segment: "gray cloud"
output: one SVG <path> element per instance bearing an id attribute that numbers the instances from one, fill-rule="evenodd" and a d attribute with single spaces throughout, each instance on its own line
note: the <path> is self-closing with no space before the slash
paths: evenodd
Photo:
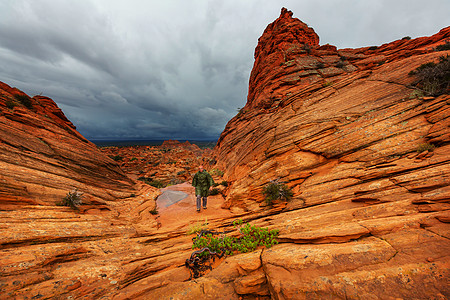
<path id="1" fill-rule="evenodd" d="M 3 0 L 0 5 L 0 80 L 33 95 L 41 93 L 54 99 L 83 135 L 89 138 L 173 138 L 186 139 L 217 138 L 226 123 L 246 101 L 249 75 L 253 64 L 253 53 L 258 39 L 268 24 L 278 17 L 282 6 L 293 11 L 295 16 L 314 28 L 320 37 L 322 44 L 329 43 L 341 48 L 383 44 L 407 36 L 415 37 L 433 34 L 449 24 L 446 12 L 450 11 L 450 2 L 446 0 L 429 0 L 426 4 L 420 0 L 377 1 L 331 0 L 326 2 L 286 0 L 206 1 L 202 0 L 130 1 L 95 0 L 66 1 L 38 0 Z"/>

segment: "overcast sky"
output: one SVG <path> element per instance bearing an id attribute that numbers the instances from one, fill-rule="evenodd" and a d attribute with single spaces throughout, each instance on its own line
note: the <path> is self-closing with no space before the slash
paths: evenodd
<path id="1" fill-rule="evenodd" d="M 253 54 L 259 38 L 268 24 L 278 17 L 282 7 L 288 8 L 298 18 L 312 27 L 319 36 L 321 45 L 328 43 L 343 48 L 379 45 L 409 36 L 413 38 L 432 35 L 450 24 L 450 0 L 445 0 L 247 0 L 0 0 L 0 80 L 31 95 L 41 94 L 52 98 L 83 135 L 90 139 L 169 139 L 216 139 L 229 121 L 246 102 L 249 76 L 253 65 Z"/>

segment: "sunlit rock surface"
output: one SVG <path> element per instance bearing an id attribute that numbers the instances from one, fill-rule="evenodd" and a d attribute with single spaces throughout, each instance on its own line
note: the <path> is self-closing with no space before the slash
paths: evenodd
<path id="1" fill-rule="evenodd" d="M 229 186 L 224 189 L 225 199 L 220 195 L 209 197 L 207 210 L 196 213 L 193 189 L 188 182 L 165 188 L 188 196 L 168 206 L 164 201 L 158 206 L 159 190 L 135 180 L 140 175 L 150 176 L 153 164 L 160 162 L 159 172 L 168 178 L 183 171 L 193 172 L 202 159 L 186 161 L 188 149 L 181 148 L 169 163 L 169 157 L 140 150 L 123 156 L 124 161 L 115 161 L 81 136 L 51 99 L 35 96 L 27 108 L 14 95 L 24 93 L 1 84 L 0 147 L 0 299 L 450 299 L 449 282 L 449 192 L 449 95 L 427 98 L 415 97 L 410 71 L 449 52 L 435 52 L 432 48 L 450 38 L 449 27 L 431 37 L 404 39 L 376 47 L 337 50 L 333 45 L 321 45 L 313 30 L 283 9 L 280 17 L 266 29 L 256 49 L 247 105 L 229 122 L 208 162 L 217 160 L 217 165 L 206 166 L 223 171 Z M 255 225 L 280 230 L 279 245 L 217 260 L 212 271 L 194 281 L 184 263 L 192 252 L 192 229 L 201 225 L 218 231 L 233 230 L 232 221 L 238 218 Z M 275 178 L 285 181 L 295 194 L 291 202 L 266 206 L 261 191 L 264 185 Z M 86 194 L 79 210 L 54 205 L 74 187 Z M 426 143 L 433 144 L 436 149 L 418 153 L 418 146 Z M 179 145 L 170 141 L 166 146 L 175 150 Z"/>

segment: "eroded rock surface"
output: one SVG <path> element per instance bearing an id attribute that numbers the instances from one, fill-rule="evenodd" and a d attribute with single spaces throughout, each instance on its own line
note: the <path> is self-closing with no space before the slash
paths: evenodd
<path id="1" fill-rule="evenodd" d="M 175 140 L 164 141 L 162 145 L 158 146 L 139 146 L 117 147 L 105 147 L 100 150 L 117 161 L 126 174 L 135 179 L 139 179 L 149 183 L 158 184 L 165 186 L 169 184 L 177 184 L 188 181 L 192 181 L 193 176 L 198 170 L 198 166 L 202 164 L 206 167 L 210 167 L 209 160 L 211 149 L 200 149 L 197 145 L 192 144 L 187 141 L 183 143 Z"/>
<path id="2" fill-rule="evenodd" d="M 168 188 L 186 193 L 187 197 L 169 206 L 157 206 L 155 200 L 160 191 L 124 175 L 115 162 L 82 137 L 49 98 L 33 97 L 31 109 L 19 103 L 14 94 L 20 92 L 2 84 L 0 164 L 5 173 L 0 174 L 0 299 L 350 299 L 450 299 L 449 280 L 450 227 L 449 192 L 449 96 L 417 97 L 411 84 L 414 79 L 408 73 L 424 63 L 437 60 L 450 52 L 435 52 L 432 48 L 449 38 L 449 27 L 431 37 L 397 41 L 377 47 L 338 50 L 332 45 L 321 45 L 315 32 L 283 9 L 280 17 L 266 29 L 257 46 L 246 107 L 229 122 L 214 151 L 217 166 L 230 185 L 225 189 L 226 199 L 219 195 L 210 197 L 208 209 L 197 213 L 190 183 Z M 212 271 L 194 281 L 184 263 L 192 251 L 192 229 L 201 224 L 218 231 L 231 230 L 233 220 L 238 218 L 255 225 L 280 230 L 279 243 L 271 248 L 227 257 L 217 262 Z M 278 178 L 287 183 L 294 193 L 293 201 L 266 206 L 261 191 L 266 182 Z M 86 193 L 88 205 L 78 211 L 53 205 L 74 186 Z M 142 159 L 146 166 L 154 155 L 138 149 L 134 160 L 124 154 L 124 167 L 137 178 L 141 167 L 135 160 Z M 184 159 L 163 170 L 166 177 L 182 171 Z M 436 146 L 419 153 L 418 146 L 426 143 Z M 152 168 L 143 171 L 148 175 Z"/>
<path id="3" fill-rule="evenodd" d="M 263 187 L 272 180 L 284 181 L 293 191 L 293 198 L 283 209 L 283 203 L 278 204 L 282 212 L 257 222 L 280 229 L 281 244 L 263 252 L 261 258 L 272 297 L 279 299 L 315 299 L 332 298 L 365 299 L 426 298 L 442 299 L 449 298 L 448 261 L 450 250 L 448 217 L 450 205 L 450 138 L 450 96 L 446 94 L 436 97 L 419 97 L 413 85 L 415 78 L 408 74 L 424 63 L 438 62 L 440 57 L 450 55 L 449 51 L 434 51 L 435 46 L 450 40 L 450 27 L 433 36 L 414 39 L 404 39 L 376 47 L 340 50 L 331 45 L 319 46 L 317 34 L 283 8 L 280 17 L 266 28 L 255 51 L 255 62 L 250 80 L 247 104 L 227 125 L 214 151 L 218 168 L 225 171 L 224 178 L 231 183 L 224 206 L 236 212 L 260 213 L 270 211 L 264 200 Z"/>

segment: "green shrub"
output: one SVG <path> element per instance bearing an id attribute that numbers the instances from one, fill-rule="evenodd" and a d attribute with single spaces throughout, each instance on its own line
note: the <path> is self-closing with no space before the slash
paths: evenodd
<path id="1" fill-rule="evenodd" d="M 426 151 L 432 151 L 436 148 L 435 147 L 433 144 L 427 143 L 424 143 L 420 144 L 417 148 L 417 152 L 420 153 Z"/>
<path id="2" fill-rule="evenodd" d="M 150 210 L 150 214 L 155 215 L 159 214 L 158 213 L 158 211 L 156 207 L 154 209 Z"/>
<path id="3" fill-rule="evenodd" d="M 316 65 L 317 70 L 318 69 L 322 69 L 326 67 L 325 66 L 324 62 L 317 62 Z"/>
<path id="4" fill-rule="evenodd" d="M 213 188 L 209 193 L 209 195 L 213 195 L 211 196 L 218 195 L 220 193 L 219 189 L 215 188 Z"/>
<path id="5" fill-rule="evenodd" d="M 327 87 L 332 85 L 334 83 L 330 81 L 325 81 L 322 85 L 322 87 Z"/>
<path id="6" fill-rule="evenodd" d="M 17 106 L 17 103 L 11 100 L 7 100 L 6 102 L 6 106 L 8 109 L 12 109 Z"/>
<path id="7" fill-rule="evenodd" d="M 225 187 L 229 186 L 228 185 L 228 182 L 224 180 L 225 181 L 223 181 L 219 184 Z"/>
<path id="8" fill-rule="evenodd" d="M 32 102 L 30 97 L 26 95 L 22 94 L 15 94 L 14 96 L 16 100 L 20 102 L 23 105 L 28 108 L 33 108 Z"/>
<path id="9" fill-rule="evenodd" d="M 56 205 L 61 206 L 67 206 L 72 208 L 73 209 L 78 209 L 78 205 L 79 207 L 82 203 L 83 194 L 82 192 L 78 192 L 76 188 L 75 190 L 71 191 L 69 191 L 67 195 L 63 198 L 61 202 L 56 203 Z"/>
<path id="10" fill-rule="evenodd" d="M 115 161 L 122 161 L 123 159 L 123 157 L 119 155 L 114 155 L 116 156 L 110 155 L 109 157 L 113 159 Z"/>
<path id="11" fill-rule="evenodd" d="M 415 90 L 409 95 L 409 99 L 420 98 L 422 98 L 424 95 L 423 91 L 419 90 Z"/>
<path id="12" fill-rule="evenodd" d="M 242 220 L 237 220 L 233 223 L 234 227 L 240 227 L 239 230 L 241 234 L 239 237 L 231 237 L 223 235 L 219 237 L 215 237 L 213 234 L 209 233 L 205 235 L 195 237 L 193 240 L 193 244 L 192 249 L 200 249 L 207 247 L 213 252 L 221 253 L 222 252 L 229 255 L 233 255 L 235 253 L 244 253 L 254 251 L 258 246 L 262 246 L 269 248 L 278 243 L 277 238 L 279 230 L 270 230 L 267 228 L 262 228 L 248 224 L 242 225 Z M 209 252 L 203 252 L 201 255 L 208 256 Z"/>
<path id="13" fill-rule="evenodd" d="M 293 194 L 292 190 L 286 185 L 278 180 L 274 180 L 267 184 L 263 189 L 263 193 L 265 196 L 265 200 L 267 204 L 271 205 L 274 200 L 277 200 L 288 201 L 292 198 Z"/>
<path id="14" fill-rule="evenodd" d="M 189 235 L 200 232 L 203 230 L 207 230 L 208 228 L 208 221 L 206 217 L 203 223 L 199 223 L 198 219 L 196 223 L 197 224 L 194 224 L 190 225 L 186 233 L 188 235 Z"/>
<path id="15" fill-rule="evenodd" d="M 425 94 L 433 96 L 438 96 L 444 94 L 448 94 L 450 90 L 450 59 L 448 55 L 445 57 L 441 56 L 438 63 L 431 62 L 424 64 L 420 66 L 415 70 L 410 72 L 409 75 L 414 75 L 418 79 L 413 83 L 423 90 Z"/>
<path id="16" fill-rule="evenodd" d="M 437 51 L 443 51 L 450 50 L 450 41 L 448 41 L 444 44 L 440 45 L 439 44 L 436 48 Z"/>
<path id="17" fill-rule="evenodd" d="M 139 181 L 142 181 L 147 184 L 157 188 L 163 188 L 167 186 L 161 181 L 159 180 L 154 180 L 150 177 L 145 177 L 143 176 L 138 178 Z"/>

